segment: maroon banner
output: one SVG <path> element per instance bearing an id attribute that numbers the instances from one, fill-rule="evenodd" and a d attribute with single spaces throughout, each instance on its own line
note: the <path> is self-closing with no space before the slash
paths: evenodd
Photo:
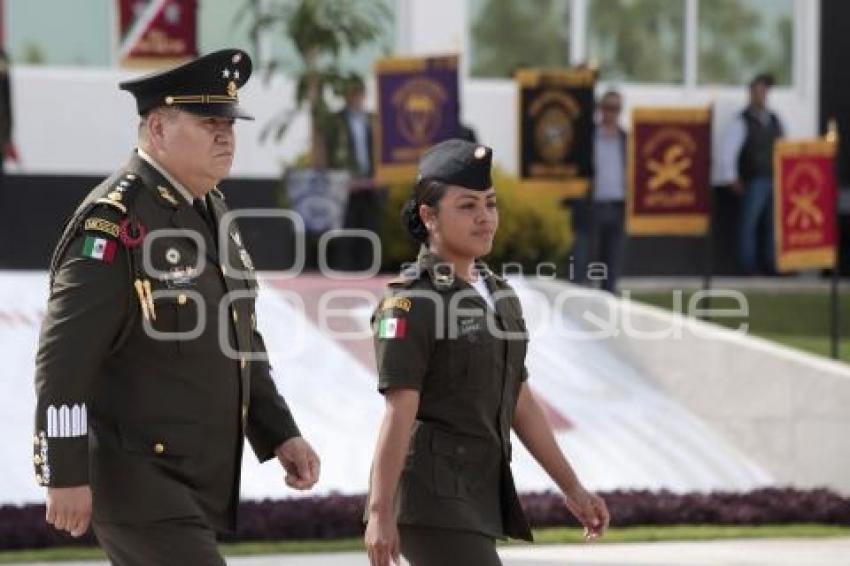
<path id="1" fill-rule="evenodd" d="M 165 66 L 197 56 L 197 0 L 119 0 L 119 57 L 122 64 L 133 66 Z"/>
<path id="2" fill-rule="evenodd" d="M 836 206 L 838 190 L 834 172 L 835 164 L 836 144 L 827 140 L 816 140 L 792 141 L 782 140 L 777 142 L 774 152 L 776 189 L 774 193 L 774 214 L 777 267 L 781 272 L 818 268 L 830 268 L 836 266 L 837 248 Z"/>
<path id="3" fill-rule="evenodd" d="M 631 235 L 704 235 L 708 227 L 708 199 L 710 179 L 711 145 L 711 109 L 706 107 L 694 108 L 634 108 L 632 115 L 632 128 L 629 146 L 629 189 L 627 197 L 627 229 Z"/>

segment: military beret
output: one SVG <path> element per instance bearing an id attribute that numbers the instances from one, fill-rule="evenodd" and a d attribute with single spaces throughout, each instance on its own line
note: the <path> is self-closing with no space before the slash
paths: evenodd
<path id="1" fill-rule="evenodd" d="M 239 106 L 237 93 L 238 89 L 246 83 L 252 73 L 252 64 L 250 56 L 243 51 L 236 49 L 224 49 L 197 58 L 176 67 L 121 82 L 118 88 L 128 91 L 135 97 L 139 114 L 144 115 L 152 109 L 163 106 L 177 107 L 199 115 L 249 119 L 254 118 Z"/>
<path id="2" fill-rule="evenodd" d="M 417 181 L 428 179 L 436 180 L 448 184 L 480 191 L 485 191 L 492 187 L 491 172 L 492 149 L 482 145 L 459 139 L 449 139 L 433 146 L 424 153 L 419 162 Z"/>

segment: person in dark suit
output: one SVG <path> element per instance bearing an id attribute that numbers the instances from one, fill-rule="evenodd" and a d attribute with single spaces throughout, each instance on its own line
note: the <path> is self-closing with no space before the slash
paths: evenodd
<path id="1" fill-rule="evenodd" d="M 290 409 L 275 387 L 262 336 L 257 330 L 255 304 L 257 284 L 251 260 L 236 224 L 222 221 L 229 208 L 216 184 L 229 174 L 235 148 L 233 125 L 237 118 L 251 118 L 238 103 L 238 90 L 249 78 L 252 66 L 247 52 L 227 48 L 160 73 L 125 81 L 119 87 L 134 94 L 141 119 L 138 146 L 126 164 L 90 192 L 66 226 L 51 260 L 49 298 L 38 346 L 35 381 L 37 397 L 33 459 L 38 483 L 47 488 L 47 522 L 78 537 L 87 531 L 90 520 L 96 536 L 112 562 L 119 565 L 225 564 L 216 546 L 216 533 L 235 529 L 243 442 L 246 435 L 260 461 L 276 458 L 285 469 L 288 486 L 308 490 L 319 478 L 319 459 L 302 437 Z"/>
<path id="2" fill-rule="evenodd" d="M 7 156 L 13 152 L 12 147 L 13 115 L 12 108 L 11 87 L 9 75 L 9 60 L 4 50 L 0 49 L 0 187 L 2 187 L 4 174 L 4 161 Z"/>
<path id="3" fill-rule="evenodd" d="M 365 83 L 360 75 L 352 74 L 347 80 L 345 86 L 345 107 L 333 117 L 327 130 L 325 139 L 329 168 L 347 170 L 351 176 L 348 200 L 344 217 L 343 228 L 367 230 L 377 234 L 380 230 L 386 195 L 385 187 L 379 186 L 374 179 L 373 142 L 373 131 L 374 115 L 365 110 Z M 366 270 L 375 261 L 381 261 L 375 256 L 380 250 L 373 250 L 370 242 L 363 238 L 346 237 L 335 240 L 336 247 L 331 250 L 330 262 L 335 268 L 343 270 Z"/>
<path id="4" fill-rule="evenodd" d="M 573 203 L 573 225 L 575 240 L 572 252 L 574 263 L 571 267 L 570 279 L 580 284 L 590 283 L 593 275 L 599 270 L 602 290 L 616 294 L 624 258 L 626 241 L 625 226 L 626 158 L 627 134 L 618 123 L 622 107 L 622 96 L 618 91 L 610 90 L 603 94 L 599 102 L 600 116 L 594 132 L 594 172 L 590 190 L 585 198 Z"/>
<path id="5" fill-rule="evenodd" d="M 491 148 L 454 138 L 432 147 L 420 160 L 418 180 L 401 216 L 411 236 L 422 245 L 418 259 L 390 285 L 372 317 L 379 392 L 384 395 L 386 408 L 374 456 L 366 514 L 366 544 L 372 566 L 386 566 L 401 553 L 414 566 L 496 566 L 500 563 L 494 540 L 507 537 L 531 540 L 532 535 L 517 495 L 511 469 L 511 430 L 515 433 L 564 494 L 567 507 L 585 526 L 588 539 L 603 535 L 609 521 L 608 511 L 601 497 L 585 489 L 561 451 L 541 409 L 527 383 L 526 358 L 528 334 L 520 302 L 510 285 L 479 260 L 490 251 L 498 224 L 496 193 L 491 180 Z"/>

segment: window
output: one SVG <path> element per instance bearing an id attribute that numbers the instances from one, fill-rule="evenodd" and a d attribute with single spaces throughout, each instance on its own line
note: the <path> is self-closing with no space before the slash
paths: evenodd
<path id="1" fill-rule="evenodd" d="M 570 26 L 569 21 L 569 0 L 469 0 L 468 7 L 471 43 L 470 56 L 470 71 L 473 76 L 510 78 L 518 67 L 566 67 L 569 63 Z"/>
<path id="2" fill-rule="evenodd" d="M 112 53 L 111 46 L 114 25 L 112 4 L 111 0 L 76 0 L 72 2 L 58 2 L 54 0 L 5 0 L 3 6 L 5 10 L 6 46 L 13 63 L 88 66 L 110 66 Z"/>
<path id="3" fill-rule="evenodd" d="M 588 3 L 588 63 L 598 65 L 602 80 L 650 83 L 682 83 L 684 79 L 684 52 L 685 48 L 684 25 L 685 0 L 593 0 Z"/>
<path id="4" fill-rule="evenodd" d="M 200 55 L 220 49 L 233 47 L 243 49 L 255 57 L 254 47 L 250 34 L 250 19 L 247 14 L 239 14 L 246 8 L 244 0 L 225 2 L 218 0 L 199 0 L 197 10 L 197 48 Z"/>
<path id="5" fill-rule="evenodd" d="M 700 0 L 699 5 L 698 46 L 698 79 L 701 84 L 724 84 L 739 85 L 748 83 L 755 74 L 766 70 L 774 74 L 778 84 L 790 85 L 792 74 L 793 21 L 794 0 Z"/>

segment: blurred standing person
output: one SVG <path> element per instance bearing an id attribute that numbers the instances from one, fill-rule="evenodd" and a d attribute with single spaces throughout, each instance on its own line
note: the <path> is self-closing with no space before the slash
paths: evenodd
<path id="1" fill-rule="evenodd" d="M 12 140 L 13 119 L 11 93 L 11 87 L 9 75 L 9 60 L 4 50 L 0 49 L 0 214 L 8 209 L 5 202 L 5 158 L 15 159 L 15 155 Z M 11 238 L 2 238 L 0 245 L 0 267 L 6 265 L 10 258 L 11 248 Z M 4 220 L 3 225 L 9 225 Z"/>
<path id="2" fill-rule="evenodd" d="M 749 103 L 733 121 L 725 135 L 721 152 L 721 184 L 728 185 L 741 199 L 738 233 L 738 256 L 741 268 L 746 275 L 775 273 L 774 255 L 773 198 L 773 153 L 775 142 L 784 136 L 784 127 L 778 115 L 769 109 L 767 103 L 769 90 L 774 84 L 774 77 L 766 72 L 753 78 L 749 86 Z"/>
<path id="3" fill-rule="evenodd" d="M 345 86 L 345 107 L 333 117 L 325 137 L 329 168 L 347 170 L 351 175 L 349 194 L 343 224 L 344 229 L 359 229 L 379 233 L 386 194 L 376 184 L 373 177 L 373 127 L 374 115 L 365 110 L 365 84 L 362 77 L 353 73 L 348 79 Z M 330 264 L 338 270 L 367 270 L 380 250 L 372 250 L 370 242 L 363 238 L 345 237 L 334 241 L 335 246 L 331 250 Z"/>
<path id="4" fill-rule="evenodd" d="M 14 152 L 12 144 L 13 116 L 11 94 L 11 87 L 9 73 L 9 60 L 5 51 L 0 48 L 0 186 L 2 186 L 5 172 L 4 167 L 4 161 L 6 157 L 13 158 Z"/>
<path id="5" fill-rule="evenodd" d="M 493 273 L 480 259 L 491 251 L 498 224 L 497 193 L 491 181 L 491 148 L 454 138 L 433 146 L 420 159 L 418 181 L 402 212 L 403 223 L 412 237 L 422 245 L 418 259 L 388 286 L 387 294 L 374 313 L 373 326 L 379 390 L 385 397 L 385 410 L 375 451 L 366 510 L 368 520 L 365 538 L 371 566 L 386 566 L 403 554 L 412 566 L 499 566 L 495 540 L 507 537 L 531 540 L 531 532 L 517 495 L 511 468 L 511 430 L 562 492 L 566 507 L 584 526 L 588 540 L 603 535 L 610 517 L 602 497 L 586 490 L 559 447 L 544 414 L 527 383 L 526 355 L 528 334 L 519 299 L 505 279 Z"/>
<path id="6" fill-rule="evenodd" d="M 626 161 L 627 135 L 618 122 L 622 108 L 622 96 L 617 90 L 608 90 L 601 98 L 599 104 L 599 116 L 594 135 L 594 173 L 590 191 L 586 197 L 573 204 L 573 223 L 575 234 L 575 241 L 572 253 L 574 262 L 571 268 L 570 279 L 583 285 L 588 282 L 591 263 L 600 262 L 605 265 L 605 275 L 601 285 L 602 289 L 616 294 L 625 251 L 625 227 Z"/>

